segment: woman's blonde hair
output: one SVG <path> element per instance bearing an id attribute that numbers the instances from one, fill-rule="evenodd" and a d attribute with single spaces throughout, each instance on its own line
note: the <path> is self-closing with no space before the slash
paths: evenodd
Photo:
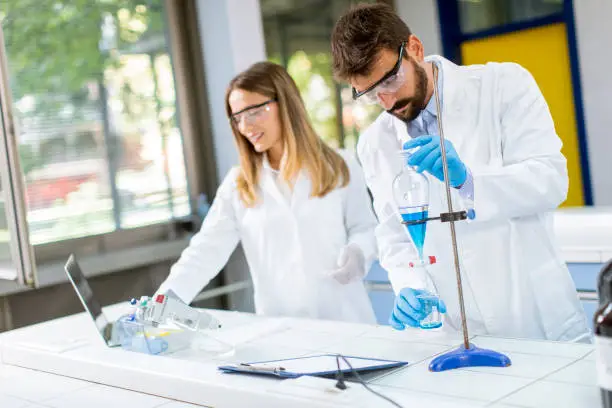
<path id="1" fill-rule="evenodd" d="M 229 97 L 232 91 L 238 89 L 259 94 L 276 100 L 281 124 L 281 137 L 285 147 L 286 158 L 281 173 L 282 178 L 292 186 L 300 170 L 304 169 L 308 172 L 312 186 L 311 197 L 323 197 L 338 186 L 345 187 L 350 180 L 349 170 L 343 158 L 321 140 L 315 132 L 310 122 L 300 93 L 294 81 L 282 66 L 269 62 L 260 62 L 253 65 L 235 77 L 228 86 L 225 97 L 227 118 L 231 118 L 232 112 L 229 102 Z M 239 152 L 241 169 L 236 181 L 241 200 L 248 207 L 254 206 L 258 198 L 257 192 L 263 156 L 255 150 L 251 143 L 240 133 L 234 122 L 230 120 L 234 136 Z"/>

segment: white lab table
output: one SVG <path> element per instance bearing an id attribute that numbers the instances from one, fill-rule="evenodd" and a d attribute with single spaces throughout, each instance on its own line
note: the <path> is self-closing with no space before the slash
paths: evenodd
<path id="1" fill-rule="evenodd" d="M 48 407 L 69 408 L 122 406 L 177 408 L 197 405 L 223 407 L 385 407 L 391 405 L 367 392 L 361 385 L 352 382 L 346 391 L 334 391 L 332 380 L 305 377 L 289 380 L 220 373 L 216 367 L 224 362 L 252 361 L 300 356 L 324 352 L 388 359 L 408 360 L 410 365 L 372 377 L 368 382 L 372 388 L 392 398 L 405 407 L 458 407 L 591 408 L 600 406 L 599 393 L 596 384 L 593 349 L 591 345 L 518 340 L 476 336 L 471 339 L 474 344 L 508 353 L 514 364 L 507 368 L 476 368 L 434 373 L 428 371 L 428 364 L 434 356 L 462 343 L 458 335 L 432 331 L 410 330 L 399 332 L 387 327 L 288 318 L 280 319 L 264 318 L 249 314 L 212 310 L 224 323 L 224 328 L 216 335 L 236 345 L 235 355 L 221 357 L 186 351 L 167 356 L 153 356 L 107 347 L 102 344 L 86 314 L 79 314 L 0 334 L 0 347 L 3 362 L 0 366 L 0 408 Z M 104 310 L 109 316 L 116 317 L 125 309 L 126 305 L 115 305 Z"/>
<path id="2" fill-rule="evenodd" d="M 567 263 L 605 263 L 612 258 L 612 207 L 578 207 L 574 208 L 563 208 L 554 212 L 554 229 L 563 257 Z"/>

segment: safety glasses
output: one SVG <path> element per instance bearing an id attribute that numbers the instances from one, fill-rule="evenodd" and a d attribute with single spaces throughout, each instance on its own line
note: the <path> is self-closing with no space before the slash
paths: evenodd
<path id="1" fill-rule="evenodd" d="M 241 124 L 244 119 L 245 125 L 251 125 L 258 121 L 263 119 L 267 117 L 268 113 L 271 109 L 270 104 L 276 101 L 276 97 L 259 104 L 250 106 L 243 109 L 242 110 L 231 115 L 231 119 L 233 123 L 237 126 Z"/>
<path id="2" fill-rule="evenodd" d="M 363 91 L 358 92 L 352 87 L 353 99 L 355 100 L 359 99 L 369 104 L 373 104 L 378 103 L 378 94 L 391 94 L 397 92 L 405 82 L 405 71 L 402 63 L 406 42 L 403 41 L 399 49 L 399 56 L 395 66 L 378 81 Z"/>

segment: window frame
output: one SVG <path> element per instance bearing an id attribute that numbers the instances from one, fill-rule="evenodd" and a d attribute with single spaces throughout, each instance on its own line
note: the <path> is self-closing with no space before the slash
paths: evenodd
<path id="1" fill-rule="evenodd" d="M 12 97 L 8 75 L 8 64 L 2 27 L 0 25 L 0 114 L 2 122 L 0 132 L 0 174 L 3 184 L 3 193 L 5 197 L 5 207 L 7 223 L 10 238 L 9 245 L 13 265 L 16 269 L 16 279 L 19 284 L 28 287 L 36 287 L 36 265 L 33 255 L 33 250 L 29 240 L 29 230 L 27 222 L 27 211 L 25 201 L 25 182 L 22 174 L 16 137 L 17 131 L 14 119 Z"/>

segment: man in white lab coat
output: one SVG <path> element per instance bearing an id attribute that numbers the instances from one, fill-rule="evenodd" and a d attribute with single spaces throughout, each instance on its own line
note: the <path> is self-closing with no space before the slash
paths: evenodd
<path id="1" fill-rule="evenodd" d="M 354 98 L 380 104 L 386 111 L 359 137 L 358 152 L 379 221 L 376 232 L 381 264 L 387 270 L 396 295 L 395 305 L 389 321 L 399 331 L 407 326 L 418 327 L 425 314 L 423 306 L 414 296 L 425 287 L 428 272 L 446 306 L 445 328 L 460 331 L 461 323 L 449 225 L 438 221 L 428 222 L 423 254 L 436 256 L 437 262 L 426 267 L 409 267 L 409 262 L 419 257 L 401 221 L 392 195 L 392 182 L 403 166 L 399 151 L 411 148 L 410 164 L 427 176 L 430 186 L 429 216 L 447 212 L 446 191 L 444 186 L 433 79 L 437 76 L 454 209 L 475 208 L 475 220 L 456 222 L 459 245 L 467 321 L 470 332 L 502 336 L 572 341 L 590 341 L 590 331 L 573 283 L 554 237 L 551 212 L 566 199 L 568 184 L 566 163 L 549 109 L 535 81 L 528 71 L 515 63 L 491 63 L 483 65 L 459 66 L 437 55 L 425 58 L 422 43 L 388 5 L 358 5 L 339 19 L 332 34 L 332 51 L 335 76 L 352 84 Z"/>

